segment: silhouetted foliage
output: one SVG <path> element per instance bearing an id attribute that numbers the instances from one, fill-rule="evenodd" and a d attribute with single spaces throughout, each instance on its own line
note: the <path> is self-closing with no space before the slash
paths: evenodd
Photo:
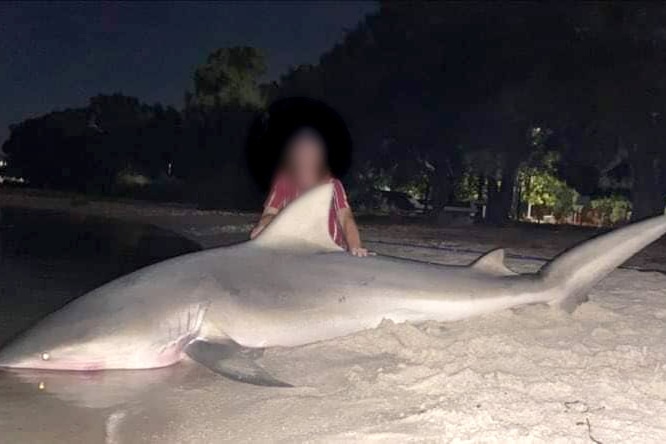
<path id="1" fill-rule="evenodd" d="M 261 51 L 247 47 L 222 48 L 212 52 L 193 74 L 192 92 L 186 94 L 184 110 L 144 105 L 137 99 L 116 95 L 94 97 L 88 108 L 56 112 L 14 126 L 4 149 L 13 165 L 35 185 L 113 191 L 119 174 L 143 174 L 155 182 L 165 178 L 196 190 L 192 195 L 212 206 L 254 206 L 260 202 L 254 182 L 266 185 L 280 152 L 273 148 L 253 154 L 253 146 L 280 145 L 294 123 L 274 118 L 276 110 L 265 105 L 288 97 L 307 97 L 323 101 L 337 111 L 347 123 L 356 150 L 348 182 L 353 192 L 380 188 L 410 193 L 431 202 L 435 212 L 462 196 L 487 203 L 487 219 L 498 224 L 525 214 L 525 205 L 538 201 L 533 190 L 525 190 L 525 170 L 538 175 L 549 197 L 562 196 L 556 208 L 571 208 L 571 188 L 584 195 L 600 197 L 630 194 L 635 219 L 663 211 L 666 200 L 666 130 L 663 117 L 666 112 L 666 4 L 657 2 L 381 2 L 379 12 L 366 18 L 314 64 L 293 67 L 276 82 L 260 84 L 266 66 Z M 345 172 L 349 157 L 345 152 L 332 160 L 335 173 Z M 259 160 L 253 170 L 256 181 L 248 173 L 243 145 Z M 557 153 L 557 162 L 547 163 L 549 153 Z M 351 146 L 347 141 L 335 141 L 330 145 Z M 347 132 L 333 130 L 344 140 Z"/>
<path id="2" fill-rule="evenodd" d="M 230 48 L 221 48 L 211 53 L 205 62 L 194 71 L 194 93 L 186 93 L 186 108 L 197 107 L 210 108 L 229 107 L 250 108 L 263 106 L 264 102 L 258 79 L 266 72 L 264 57 L 260 51 L 251 47 L 232 47 Z"/>
<path id="3" fill-rule="evenodd" d="M 175 142 L 180 114 L 173 108 L 164 109 L 161 105 L 148 106 L 135 98 L 115 94 L 97 96 L 90 99 L 90 105 L 86 108 L 55 112 L 36 119 L 30 119 L 12 128 L 9 140 L 4 144 L 3 149 L 10 157 L 12 166 L 33 185 L 90 192 L 107 193 L 113 191 L 118 173 L 125 170 L 156 177 L 167 174 L 170 162 L 178 148 Z"/>

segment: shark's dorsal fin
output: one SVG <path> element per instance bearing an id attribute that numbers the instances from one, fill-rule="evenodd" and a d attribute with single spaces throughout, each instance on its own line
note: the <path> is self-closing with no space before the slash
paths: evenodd
<path id="1" fill-rule="evenodd" d="M 500 248 L 491 251 L 485 254 L 472 263 L 470 266 L 474 269 L 484 272 L 500 276 L 512 276 L 517 274 L 508 268 L 504 263 L 505 253 L 504 249 Z"/>
<path id="2" fill-rule="evenodd" d="M 256 239 L 251 242 L 254 246 L 283 249 L 293 251 L 320 252 L 327 252 L 342 251 L 342 248 L 333 241 L 329 233 L 329 220 L 333 194 L 333 184 L 320 185 L 304 194 L 284 208 Z"/>

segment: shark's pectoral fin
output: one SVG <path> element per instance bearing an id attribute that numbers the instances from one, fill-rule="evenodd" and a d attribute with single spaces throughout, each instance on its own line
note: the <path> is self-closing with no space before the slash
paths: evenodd
<path id="1" fill-rule="evenodd" d="M 485 254 L 472 263 L 470 266 L 474 269 L 487 273 L 500 276 L 513 276 L 518 274 L 511 270 L 504 264 L 505 253 L 504 249 L 499 248 L 491 251 Z"/>
<path id="2" fill-rule="evenodd" d="M 221 343 L 214 343 L 201 340 L 196 340 L 187 346 L 185 352 L 190 358 L 219 374 L 233 380 L 259 386 L 284 387 L 293 387 L 292 385 L 276 379 L 254 361 L 259 350 L 245 348 L 232 341 Z"/>

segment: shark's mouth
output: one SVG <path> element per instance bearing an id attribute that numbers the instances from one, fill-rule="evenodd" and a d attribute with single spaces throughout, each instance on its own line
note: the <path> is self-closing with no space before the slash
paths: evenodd
<path id="1" fill-rule="evenodd" d="M 56 363 L 41 363 L 37 361 L 0 366 L 0 368 L 4 368 L 10 370 L 14 369 L 18 370 L 22 369 L 41 370 L 47 371 L 51 370 L 56 371 L 70 371 L 85 372 L 98 371 L 107 369 L 106 363 L 101 361 L 86 361 L 88 362 L 68 360 L 70 361 L 60 361 Z"/>
<path id="2" fill-rule="evenodd" d="M 15 357 L 5 356 L 5 359 L 0 360 L 0 368 L 71 371 L 87 372 L 104 370 L 143 369 L 148 369 L 166 367 L 177 363 L 185 356 L 184 350 L 187 345 L 195 339 L 195 335 L 187 334 L 162 346 L 140 347 L 128 348 L 98 347 L 98 350 L 76 351 L 71 351 L 65 354 L 43 352 L 34 356 L 16 355 Z"/>
<path id="3" fill-rule="evenodd" d="M 136 355 L 128 359 L 127 355 L 119 355 L 116 357 L 109 357 L 105 359 L 65 359 L 51 360 L 35 359 L 4 363 L 0 364 L 0 369 L 14 369 L 18 370 L 22 369 L 64 371 L 89 372 L 108 370 L 131 370 L 161 368 L 170 366 L 180 361 L 184 356 L 184 345 L 176 348 L 170 348 L 166 351 L 161 353 L 157 349 L 154 353 L 143 355 Z"/>

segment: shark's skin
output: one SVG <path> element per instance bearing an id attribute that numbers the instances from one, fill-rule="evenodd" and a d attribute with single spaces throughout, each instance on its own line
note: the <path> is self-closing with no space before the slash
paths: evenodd
<path id="1" fill-rule="evenodd" d="M 455 321 L 526 304 L 545 303 L 571 311 L 584 300 L 590 288 L 635 253 L 666 233 L 666 216 L 660 216 L 607 233 L 562 254 L 535 274 L 518 275 L 504 267 L 502 249 L 491 252 L 467 267 L 436 265 L 380 256 L 357 258 L 341 251 L 328 237 L 327 222 L 332 190 L 327 184 L 310 192 L 286 208 L 256 241 L 184 255 L 140 270 L 90 292 L 52 314 L 0 350 L 0 367 L 60 370 L 149 369 L 172 365 L 188 355 L 222 374 L 244 381 L 270 385 L 281 385 L 256 367 L 230 371 L 222 364 L 226 356 L 216 356 L 218 349 L 202 344 L 227 344 L 218 350 L 228 354 L 229 343 L 251 348 L 300 345 L 346 335 L 375 327 L 384 319 L 403 321 Z"/>

